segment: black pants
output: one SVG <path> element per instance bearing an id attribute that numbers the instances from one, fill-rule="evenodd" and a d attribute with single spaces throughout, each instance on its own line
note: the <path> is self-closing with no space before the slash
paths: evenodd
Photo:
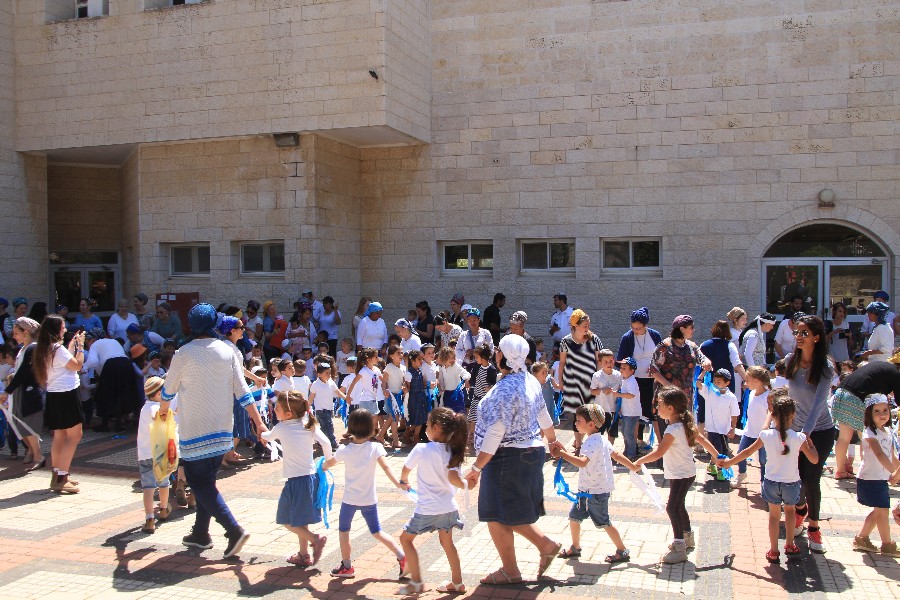
<path id="1" fill-rule="evenodd" d="M 799 470 L 801 481 L 801 494 L 798 507 L 808 503 L 808 519 L 818 521 L 820 517 L 821 497 L 821 479 L 826 461 L 834 446 L 834 439 L 833 430 L 827 429 L 812 432 L 809 436 L 818 454 L 819 462 L 811 463 L 801 451 L 799 459 Z"/>
<path id="2" fill-rule="evenodd" d="M 713 432 L 707 432 L 707 437 L 712 444 L 718 451 L 720 455 L 731 456 L 727 435 Z"/>
<path id="3" fill-rule="evenodd" d="M 666 510 L 672 525 L 674 539 L 679 539 L 683 540 L 685 532 L 691 531 L 690 519 L 685 506 L 686 495 L 695 481 L 695 477 L 691 477 L 680 479 L 673 479 L 669 480 L 670 490 Z"/>

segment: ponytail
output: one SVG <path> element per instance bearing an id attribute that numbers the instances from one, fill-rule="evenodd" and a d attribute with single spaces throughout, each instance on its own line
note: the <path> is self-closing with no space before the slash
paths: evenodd
<path id="1" fill-rule="evenodd" d="M 451 469 L 459 467 L 463 462 L 468 436 L 468 425 L 464 414 L 458 414 L 445 407 L 438 407 L 433 409 L 429 416 L 430 423 L 440 429 L 443 436 L 442 442 L 446 444 L 451 454 L 447 467 Z"/>
<path id="2" fill-rule="evenodd" d="M 793 399 L 787 396 L 774 398 L 772 405 L 772 416 L 776 421 L 776 425 L 783 447 L 782 455 L 786 455 L 790 453 L 790 449 L 787 443 L 787 433 L 796 409 Z"/>
<path id="3" fill-rule="evenodd" d="M 689 407 L 689 400 L 687 395 L 680 389 L 669 386 L 662 389 L 658 394 L 658 400 L 668 406 L 672 407 L 677 416 L 677 421 L 681 423 L 684 427 L 689 448 L 694 446 L 699 435 L 699 431 Z"/>

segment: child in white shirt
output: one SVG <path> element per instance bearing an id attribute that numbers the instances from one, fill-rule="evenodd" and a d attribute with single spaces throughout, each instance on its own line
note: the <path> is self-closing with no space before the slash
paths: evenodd
<path id="1" fill-rule="evenodd" d="M 317 368 L 317 380 L 310 385 L 309 401 L 315 412 L 318 421 L 323 432 L 329 440 L 333 451 L 337 449 L 338 444 L 335 437 L 333 420 L 335 406 L 334 399 L 338 397 L 346 399 L 345 393 L 341 391 L 331 378 L 332 372 L 331 366 L 325 363 L 320 363 Z"/>
<path id="2" fill-rule="evenodd" d="M 172 511 L 168 503 L 170 482 L 167 476 L 158 480 L 154 472 L 154 453 L 151 440 L 151 430 L 157 420 L 165 421 L 175 417 L 171 408 L 164 413 L 160 413 L 160 404 L 163 381 L 160 377 L 149 377 L 144 384 L 146 400 L 140 412 L 137 436 L 137 454 L 145 514 L 145 521 L 142 531 L 146 533 L 154 533 L 156 528 L 155 519 L 167 520 Z M 153 499 L 157 489 L 159 494 L 159 505 L 154 510 Z"/>
<path id="3" fill-rule="evenodd" d="M 740 452 L 749 447 L 759 436 L 770 414 L 770 401 L 769 397 L 770 385 L 770 376 L 768 370 L 759 366 L 753 366 L 746 369 L 746 379 L 745 383 L 750 390 L 746 418 L 738 450 Z M 739 471 L 735 478 L 730 484 L 732 488 L 740 487 L 747 478 L 747 461 L 743 460 L 738 463 Z M 762 481 L 765 477 L 765 472 L 767 456 L 764 446 L 759 451 L 759 462 Z"/>
<path id="4" fill-rule="evenodd" d="M 632 356 L 620 361 L 620 372 L 623 379 L 616 396 L 621 398 L 621 416 L 623 432 L 625 443 L 625 456 L 632 460 L 637 459 L 637 437 L 642 411 L 639 386 L 634 375 L 637 368 L 637 362 Z"/>
<path id="5" fill-rule="evenodd" d="M 747 448 L 729 460 L 717 460 L 719 468 L 728 468 L 739 461 L 747 458 L 764 446 L 767 456 L 767 468 L 762 487 L 762 496 L 769 506 L 769 526 L 770 548 L 765 557 L 771 564 L 780 562 L 778 544 L 782 504 L 784 505 L 786 541 L 784 551 L 789 558 L 801 554 L 800 549 L 794 544 L 795 530 L 795 507 L 800 502 L 801 486 L 799 467 L 799 452 L 803 453 L 812 464 L 818 463 L 818 454 L 812 442 L 804 434 L 791 430 L 796 410 L 794 402 L 784 391 L 772 391 L 772 418 L 776 428 L 761 431 L 757 440 Z"/>
<path id="6" fill-rule="evenodd" d="M 637 473 L 641 469 L 630 460 L 615 450 L 612 445 L 600 432 L 605 422 L 605 411 L 595 403 L 578 407 L 575 412 L 575 427 L 586 436 L 582 444 L 579 457 L 569 453 L 559 441 L 552 443 L 550 450 L 552 457 L 563 459 L 579 468 L 578 485 L 578 500 L 570 509 L 569 518 L 572 546 L 559 554 L 563 558 L 581 557 L 580 535 L 581 531 L 581 522 L 590 517 L 596 527 L 603 528 L 616 547 L 616 553 L 606 556 L 605 563 L 627 562 L 631 555 L 625 546 L 617 529 L 611 523 L 608 507 L 610 495 L 614 488 L 612 459 Z"/>
<path id="7" fill-rule="evenodd" d="M 393 448 L 400 448 L 400 443 L 398 433 L 398 424 L 404 413 L 403 408 L 403 386 L 406 372 L 406 368 L 403 364 L 403 352 L 399 346 L 391 346 L 387 352 L 388 361 L 383 372 L 382 377 L 385 395 L 385 417 L 376 438 L 380 443 L 384 443 L 386 433 L 390 427 L 391 431 Z"/>
<path id="8" fill-rule="evenodd" d="M 438 354 L 437 361 L 439 366 L 438 383 L 442 391 L 442 405 L 458 413 L 465 413 L 465 394 L 459 385 L 471 378 L 470 373 L 457 362 L 455 352 L 448 348 L 442 348 Z"/>
<path id="9" fill-rule="evenodd" d="M 601 434 L 606 433 L 609 441 L 613 444 L 618 434 L 618 417 L 619 409 L 616 405 L 616 396 L 623 379 L 621 373 L 614 369 L 615 359 L 613 354 L 609 349 L 604 349 L 599 352 L 600 368 L 592 377 L 590 388 L 591 395 L 597 398 L 594 402 L 599 405 L 604 413 L 604 422 Z"/>
<path id="10" fill-rule="evenodd" d="M 300 392 L 304 397 L 308 398 L 311 384 L 311 379 L 308 373 L 311 365 L 314 368 L 312 361 L 308 362 L 302 359 L 298 359 L 294 361 L 294 373 L 292 376 L 293 389 Z"/>
<path id="11" fill-rule="evenodd" d="M 349 367 L 347 363 L 348 358 L 355 357 L 355 346 L 353 340 L 350 338 L 344 338 L 341 342 L 341 347 L 336 354 L 336 358 L 338 370 L 338 386 L 342 385 L 343 381 L 348 375 L 352 374 L 355 370 Z"/>
<path id="12" fill-rule="evenodd" d="M 703 371 L 698 379 L 696 387 L 705 400 L 705 426 L 708 439 L 717 449 L 716 455 L 712 456 L 708 469 L 708 473 L 716 477 L 719 482 L 728 480 L 716 466 L 717 455 L 730 455 L 728 440 L 734 436 L 740 411 L 736 396 L 728 387 L 731 380 L 731 373 L 726 369 L 722 368 L 717 370 L 712 377 L 712 387 L 703 383 Z"/>
<path id="13" fill-rule="evenodd" d="M 342 559 L 340 565 L 330 572 L 334 577 L 351 578 L 356 575 L 351 561 L 350 531 L 353 519 L 357 511 L 361 512 L 372 536 L 393 551 L 399 563 L 399 578 L 404 577 L 406 570 L 406 561 L 404 552 L 393 537 L 382 530 L 378 516 L 375 477 L 376 473 L 375 466 L 380 466 L 388 478 L 397 487 L 403 489 L 391 470 L 385 458 L 386 452 L 382 445 L 370 440 L 375 432 L 371 416 L 364 410 L 357 410 L 348 417 L 348 431 L 351 437 L 351 442 L 337 450 L 333 458 L 324 465 L 329 468 L 338 462 L 345 463 L 345 483 L 339 518 L 339 535 Z"/>

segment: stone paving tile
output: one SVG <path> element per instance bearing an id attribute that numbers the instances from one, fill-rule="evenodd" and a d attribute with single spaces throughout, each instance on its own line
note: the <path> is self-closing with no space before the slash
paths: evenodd
<path id="1" fill-rule="evenodd" d="M 123 440 L 91 431 L 80 446 L 74 469 L 84 491 L 76 496 L 59 496 L 47 492 L 48 471 L 24 475 L 17 463 L 0 458 L 0 598 L 232 598 L 236 597 L 391 598 L 396 588 L 397 565 L 391 553 L 369 535 L 362 519 L 357 519 L 351 532 L 356 580 L 334 580 L 327 572 L 340 561 L 335 526 L 344 472 L 340 464 L 334 471 L 337 486 L 330 530 L 319 524 L 312 529 L 330 537 L 318 568 L 302 570 L 289 566 L 283 559 L 297 550 L 297 537 L 274 523 L 275 506 L 282 486 L 281 466 L 273 463 L 255 463 L 249 468 L 220 473 L 220 486 L 230 506 L 251 537 L 239 560 L 221 560 L 225 539 L 213 525 L 214 549 L 202 552 L 182 548 L 180 538 L 188 533 L 194 517 L 189 511 L 178 511 L 151 536 L 139 531 L 142 515 L 139 490 L 134 490 L 133 434 Z M 823 478 L 823 525 L 828 555 L 811 555 L 775 566 L 766 564 L 763 555 L 768 546 L 767 516 L 759 496 L 759 470 L 752 464 L 746 489 L 731 492 L 726 484 L 706 480 L 701 470 L 686 502 L 699 543 L 687 563 L 669 566 L 658 563 L 671 537 L 667 516 L 661 514 L 630 484 L 627 470 L 615 472 L 616 487 L 610 507 L 612 519 L 632 553 L 631 563 L 609 566 L 602 559 L 614 549 L 607 535 L 586 522 L 582 532 L 582 558 L 555 561 L 541 581 L 534 580 L 539 558 L 536 550 L 519 537 L 515 547 L 526 583 L 501 589 L 478 585 L 478 577 L 501 566 L 484 524 L 477 522 L 477 493 L 472 493 L 464 531 L 454 534 L 470 596 L 497 598 L 538 598 L 552 594 L 561 598 L 785 598 L 788 594 L 804 598 L 900 598 L 900 564 L 897 560 L 853 552 L 850 544 L 867 511 L 855 502 L 855 482 Z M 411 515 L 413 505 L 383 477 L 378 476 L 379 512 L 384 530 L 396 535 Z M 554 466 L 548 462 L 545 469 L 547 514 L 538 524 L 549 536 L 569 545 L 567 514 L 570 503 L 550 493 Z M 432 589 L 449 576 L 449 566 L 434 534 L 417 539 L 425 579 L 431 589 L 424 597 L 443 597 Z M 389 454 L 388 460 L 398 473 L 406 453 Z M 651 471 L 664 499 L 668 492 L 659 470 Z M 574 467 L 563 469 L 571 485 L 577 476 Z M 805 550 L 806 539 L 797 542 Z"/>

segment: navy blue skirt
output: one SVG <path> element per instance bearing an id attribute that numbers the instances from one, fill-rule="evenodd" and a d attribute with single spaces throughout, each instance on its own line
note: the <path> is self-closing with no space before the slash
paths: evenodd
<path id="1" fill-rule="evenodd" d="M 545 514 L 543 490 L 543 469 L 546 451 L 543 446 L 528 448 L 500 448 L 483 470 L 479 486 L 478 509 L 479 522 L 496 522 L 510 526 L 532 524 Z"/>
<path id="2" fill-rule="evenodd" d="M 241 406 L 238 400 L 234 398 L 233 405 L 233 438 L 244 439 L 250 439 L 252 435 L 250 417 L 245 408 Z"/>
<path id="3" fill-rule="evenodd" d="M 874 508 L 890 508 L 890 499 L 888 483 L 886 480 L 869 480 L 857 479 L 857 496 L 858 502 L 862 505 Z"/>
<path id="4" fill-rule="evenodd" d="M 276 524 L 298 527 L 321 522 L 321 512 L 315 508 L 315 502 L 318 490 L 318 478 L 315 474 L 290 478 L 286 481 L 278 502 Z"/>

